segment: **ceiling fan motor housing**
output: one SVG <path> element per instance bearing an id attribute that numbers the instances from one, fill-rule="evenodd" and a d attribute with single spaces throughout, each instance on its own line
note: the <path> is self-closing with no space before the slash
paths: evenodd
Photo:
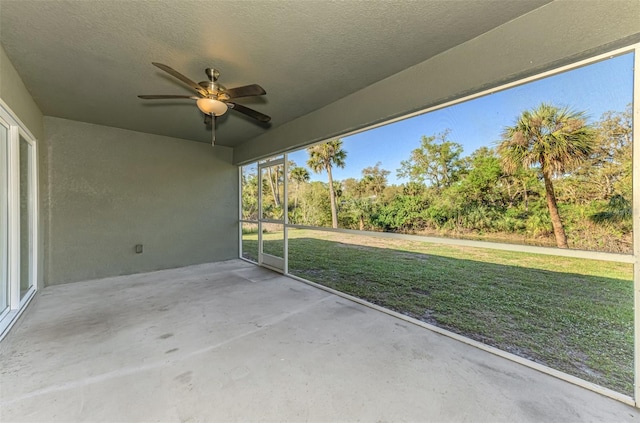
<path id="1" fill-rule="evenodd" d="M 228 94 L 226 93 L 226 89 L 223 85 L 218 83 L 214 80 L 210 81 L 202 81 L 197 83 L 207 91 L 207 97 L 216 99 L 220 101 L 228 101 L 230 98 Z"/>

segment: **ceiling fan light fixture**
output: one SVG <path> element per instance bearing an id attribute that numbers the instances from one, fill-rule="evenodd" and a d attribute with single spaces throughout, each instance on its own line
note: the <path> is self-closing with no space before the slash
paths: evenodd
<path id="1" fill-rule="evenodd" d="M 207 98 L 201 98 L 197 100 L 197 106 L 203 113 L 211 115 L 220 116 L 224 114 L 228 110 L 228 106 L 223 102 L 215 99 Z"/>

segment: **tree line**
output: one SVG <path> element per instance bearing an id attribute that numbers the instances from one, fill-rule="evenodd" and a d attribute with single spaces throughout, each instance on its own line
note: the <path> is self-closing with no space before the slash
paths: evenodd
<path id="1" fill-rule="evenodd" d="M 462 145 L 449 139 L 450 130 L 422 137 L 419 144 L 396 171 L 397 176 L 409 181 L 398 185 L 388 183 L 389 170 L 383 169 L 381 161 L 361 170 L 361 177 L 334 181 L 332 169 L 345 167 L 348 157 L 341 139 L 336 139 L 308 148 L 306 167 L 288 162 L 288 205 L 283 205 L 283 166 L 271 169 L 263 175 L 263 209 L 266 217 L 281 217 L 286 210 L 290 223 L 315 226 L 486 239 L 614 252 L 631 253 L 632 163 L 632 121 L 631 104 L 624 112 L 608 111 L 595 123 L 588 123 L 584 113 L 544 103 L 533 109 L 521 112 L 513 125 L 503 128 L 501 139 L 492 147 L 481 147 L 465 158 Z M 257 196 L 258 176 L 254 174 L 243 175 L 243 218 L 257 219 Z M 327 182 L 311 181 L 311 172 L 327 174 Z"/>

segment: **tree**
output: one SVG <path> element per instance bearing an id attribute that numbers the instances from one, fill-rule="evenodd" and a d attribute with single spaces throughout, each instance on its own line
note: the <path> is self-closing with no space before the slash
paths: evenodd
<path id="1" fill-rule="evenodd" d="M 622 195 L 617 194 L 612 196 L 607 206 L 605 211 L 597 213 L 591 216 L 592 220 L 599 223 L 608 222 L 631 221 L 632 217 L 632 206 L 631 202 L 624 198 Z"/>
<path id="2" fill-rule="evenodd" d="M 535 199 L 539 197 L 539 190 L 540 182 L 537 173 L 534 169 L 525 169 L 522 165 L 515 170 L 510 173 L 502 173 L 499 183 L 506 195 L 508 208 L 513 208 L 520 200 L 522 203 L 522 208 L 524 212 L 529 212 L 529 204 L 532 193 Z"/>
<path id="3" fill-rule="evenodd" d="M 514 126 L 504 128 L 501 142 L 497 148 L 503 168 L 507 174 L 516 171 L 519 167 L 530 168 L 537 167 L 544 182 L 547 205 L 557 245 L 560 248 L 568 248 L 567 239 L 558 209 L 553 183 L 553 179 L 571 170 L 590 157 L 594 147 L 594 129 L 585 122 L 584 112 L 576 112 L 566 108 L 559 108 L 549 104 L 543 103 L 535 109 L 522 112 Z"/>
<path id="4" fill-rule="evenodd" d="M 575 176 L 579 185 L 585 192 L 579 200 L 584 203 L 597 199 L 602 200 L 608 200 L 617 195 L 622 195 L 627 198 L 631 198 L 632 184 L 632 116 L 631 103 L 624 112 L 609 111 L 603 114 L 599 122 L 595 124 L 596 141 L 594 151 L 590 159 L 577 171 Z"/>
<path id="5" fill-rule="evenodd" d="M 361 198 L 365 193 L 365 188 L 360 180 L 353 178 L 347 178 L 342 181 L 342 187 L 343 195 L 347 198 Z"/>
<path id="6" fill-rule="evenodd" d="M 242 218 L 248 220 L 258 220 L 258 177 L 256 168 L 242 167 Z"/>
<path id="7" fill-rule="evenodd" d="M 401 194 L 392 199 L 389 203 L 381 206 L 373 219 L 373 223 L 384 231 L 395 231 L 406 232 L 422 230 L 426 224 L 429 205 L 428 200 L 422 195 L 413 195 Z"/>
<path id="8" fill-rule="evenodd" d="M 377 162 L 375 166 L 371 167 L 363 168 L 362 173 L 363 177 L 361 181 L 366 191 L 371 193 L 377 197 L 383 192 L 387 185 L 387 177 L 390 173 L 390 171 L 380 168 L 382 162 Z"/>
<path id="9" fill-rule="evenodd" d="M 294 208 L 298 208 L 298 202 L 299 192 L 300 186 L 304 183 L 309 182 L 310 178 L 309 172 L 306 168 L 297 166 L 291 169 L 289 174 L 290 180 L 294 182 L 295 186 Z"/>
<path id="10" fill-rule="evenodd" d="M 265 204 L 264 201 L 265 195 L 264 197 L 265 187 L 272 193 L 273 207 L 277 210 L 281 209 L 283 192 L 280 192 L 284 189 L 283 178 L 284 166 L 281 164 L 266 167 L 266 172 L 262 174 L 263 182 L 263 209 Z M 274 160 L 270 159 L 267 162 Z"/>
<path id="11" fill-rule="evenodd" d="M 347 211 L 349 216 L 356 220 L 358 225 L 358 229 L 362 231 L 366 229 L 366 223 L 370 218 L 372 214 L 373 210 L 373 203 L 371 199 L 365 198 L 352 198 L 346 203 Z"/>
<path id="12" fill-rule="evenodd" d="M 297 223 L 314 226 L 329 226 L 331 218 L 330 209 L 330 204 L 327 184 L 319 181 L 313 181 L 301 187 L 299 205 L 299 213 L 296 213 Z"/>
<path id="13" fill-rule="evenodd" d="M 502 170 L 499 159 L 493 150 L 486 147 L 481 147 L 472 153 L 468 160 L 468 169 L 466 174 L 457 185 L 453 187 L 455 194 L 464 198 L 465 202 L 473 202 L 480 204 L 494 205 L 502 200 L 502 194 L 500 190 L 499 181 L 502 176 Z"/>
<path id="14" fill-rule="evenodd" d="M 377 162 L 375 166 L 366 167 L 361 171 L 363 176 L 358 180 L 354 178 L 348 178 L 342 181 L 341 187 L 344 195 L 341 205 L 340 223 L 345 227 L 354 228 L 356 224 L 359 230 L 365 230 L 370 223 L 371 218 L 374 212 L 382 201 L 381 197 L 387 186 L 387 177 L 390 173 L 389 171 L 381 168 L 381 162 Z"/>
<path id="15" fill-rule="evenodd" d="M 342 149 L 342 140 L 336 139 L 308 148 L 307 150 L 309 157 L 307 164 L 316 174 L 326 170 L 328 177 L 329 194 L 331 206 L 332 227 L 337 229 L 338 225 L 336 199 L 336 195 L 333 182 L 332 170 L 334 166 L 344 169 L 347 152 Z"/>
<path id="16" fill-rule="evenodd" d="M 412 181 L 421 183 L 428 182 L 438 190 L 449 186 L 457 181 L 464 165 L 464 161 L 460 157 L 463 151 L 462 145 L 447 139 L 450 132 L 448 129 L 441 133 L 427 137 L 423 136 L 421 140 L 421 144 L 419 148 L 413 150 L 409 159 L 401 162 L 401 167 L 398 171 L 398 177 L 403 178 L 407 177 Z"/>

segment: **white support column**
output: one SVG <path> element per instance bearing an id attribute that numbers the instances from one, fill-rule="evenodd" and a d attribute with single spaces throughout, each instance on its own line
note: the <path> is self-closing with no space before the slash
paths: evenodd
<path id="1" fill-rule="evenodd" d="M 283 273 L 288 275 L 288 207 L 288 156 L 285 152 L 284 156 L 283 177 L 283 205 L 284 203 L 283 212 L 283 217 L 284 221 L 283 228 L 283 258 L 284 260 Z"/>
<path id="2" fill-rule="evenodd" d="M 262 223 L 263 216 L 262 213 L 262 197 L 263 193 L 262 180 L 262 169 L 259 163 L 256 166 L 257 170 L 258 186 L 258 256 L 257 258 L 259 266 L 263 264 L 262 256 L 263 252 L 262 243 L 263 242 L 262 237 L 263 230 Z"/>
<path id="3" fill-rule="evenodd" d="M 243 220 L 242 209 L 243 206 L 242 201 L 242 192 L 243 188 L 242 179 L 242 166 L 238 166 L 238 189 L 239 187 L 238 194 L 239 192 L 238 201 L 238 226 L 239 224 L 238 231 L 239 236 L 238 243 L 238 253 L 239 253 L 238 257 L 241 258 L 243 257 L 243 225 L 242 218 Z"/>
<path id="4" fill-rule="evenodd" d="M 632 112 L 633 122 L 633 126 L 632 130 L 633 136 L 633 195 L 633 240 L 634 262 L 634 377 L 634 399 L 636 407 L 639 405 L 638 400 L 640 396 L 640 140 L 638 137 L 640 130 L 640 45 L 636 45 L 634 56 L 634 87 Z"/>

